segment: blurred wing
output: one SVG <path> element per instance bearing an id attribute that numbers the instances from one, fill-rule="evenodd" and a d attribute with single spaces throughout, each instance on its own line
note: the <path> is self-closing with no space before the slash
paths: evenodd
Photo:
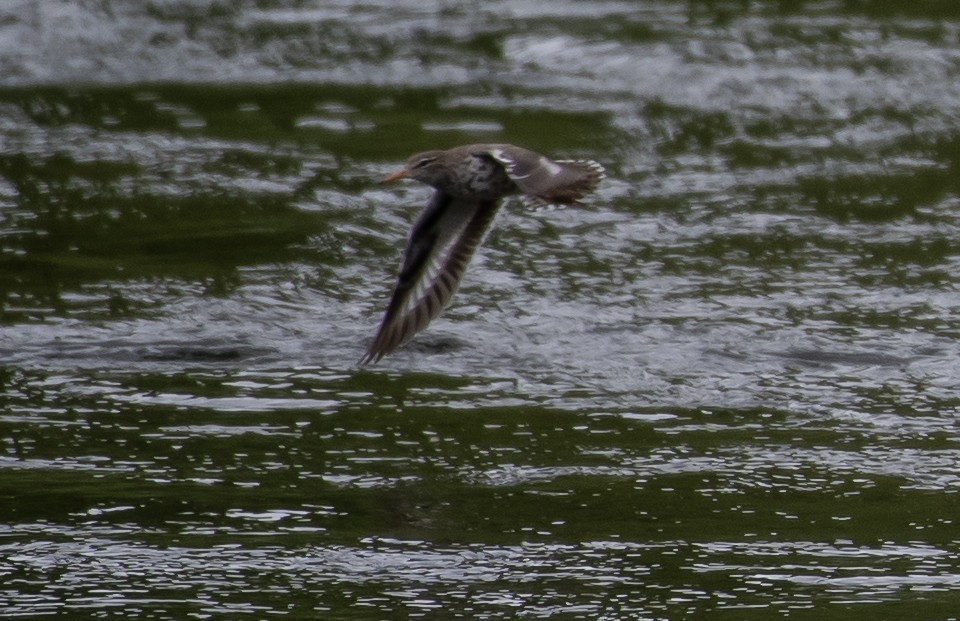
<path id="1" fill-rule="evenodd" d="M 487 153 L 503 166 L 506 173 L 527 197 L 544 204 L 575 204 L 594 190 L 605 176 L 605 170 L 600 164 L 592 160 L 552 160 L 534 152 L 516 147 L 493 147 Z"/>
<path id="2" fill-rule="evenodd" d="M 412 230 L 394 292 L 376 336 L 360 363 L 361 366 L 378 361 L 424 329 L 447 305 L 460 284 L 466 268 L 497 213 L 501 201 L 470 202 L 452 198 L 438 191 L 434 195 L 426 211 L 419 217 Z"/>

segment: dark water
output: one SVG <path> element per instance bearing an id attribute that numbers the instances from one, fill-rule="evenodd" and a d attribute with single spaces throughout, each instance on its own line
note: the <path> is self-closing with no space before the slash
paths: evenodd
<path id="1" fill-rule="evenodd" d="M 0 618 L 296 619 L 956 619 L 960 613 L 960 447 L 957 336 L 960 332 L 960 10 L 955 2 L 488 2 L 473 8 L 453 2 L 7 2 L 0 14 Z M 508 204 L 448 313 L 409 346 L 368 370 L 355 367 L 386 303 L 408 227 L 430 193 L 423 187 L 376 184 L 414 151 L 480 141 L 518 143 L 558 157 L 589 157 L 603 162 L 611 175 L 587 209 L 533 211 Z"/>

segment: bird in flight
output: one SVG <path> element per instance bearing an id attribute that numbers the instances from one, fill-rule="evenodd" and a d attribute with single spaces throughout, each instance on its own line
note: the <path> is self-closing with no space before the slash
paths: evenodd
<path id="1" fill-rule="evenodd" d="M 404 168 L 387 177 L 385 183 L 410 178 L 432 186 L 435 190 L 426 209 L 412 226 L 396 285 L 377 333 L 360 362 L 360 366 L 377 362 L 420 332 L 447 306 L 460 283 L 471 258 L 491 225 L 504 197 L 521 193 L 534 204 L 574 205 L 595 189 L 604 177 L 604 168 L 593 160 L 553 160 L 530 150 L 507 144 L 472 144 L 439 151 L 429 151 L 411 156 Z"/>

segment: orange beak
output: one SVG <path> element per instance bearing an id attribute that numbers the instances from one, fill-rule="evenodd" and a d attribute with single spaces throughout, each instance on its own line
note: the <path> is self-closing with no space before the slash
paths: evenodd
<path id="1" fill-rule="evenodd" d="M 382 183 L 388 183 L 396 181 L 405 178 L 409 176 L 409 169 L 403 169 L 398 171 L 391 174 L 382 180 Z"/>

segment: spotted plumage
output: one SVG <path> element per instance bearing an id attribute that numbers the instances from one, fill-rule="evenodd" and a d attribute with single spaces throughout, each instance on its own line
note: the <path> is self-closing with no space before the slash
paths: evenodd
<path id="1" fill-rule="evenodd" d="M 412 227 L 395 288 L 378 331 L 359 364 L 363 365 L 378 361 L 421 331 L 446 307 L 459 285 L 472 256 L 489 229 L 504 197 L 520 193 L 536 204 L 575 204 L 595 189 L 604 177 L 604 167 L 591 160 L 551 160 L 530 150 L 506 144 L 473 144 L 442 151 L 432 151 L 413 155 L 403 169 L 387 177 L 386 182 L 410 177 L 436 189 L 427 207 Z"/>

